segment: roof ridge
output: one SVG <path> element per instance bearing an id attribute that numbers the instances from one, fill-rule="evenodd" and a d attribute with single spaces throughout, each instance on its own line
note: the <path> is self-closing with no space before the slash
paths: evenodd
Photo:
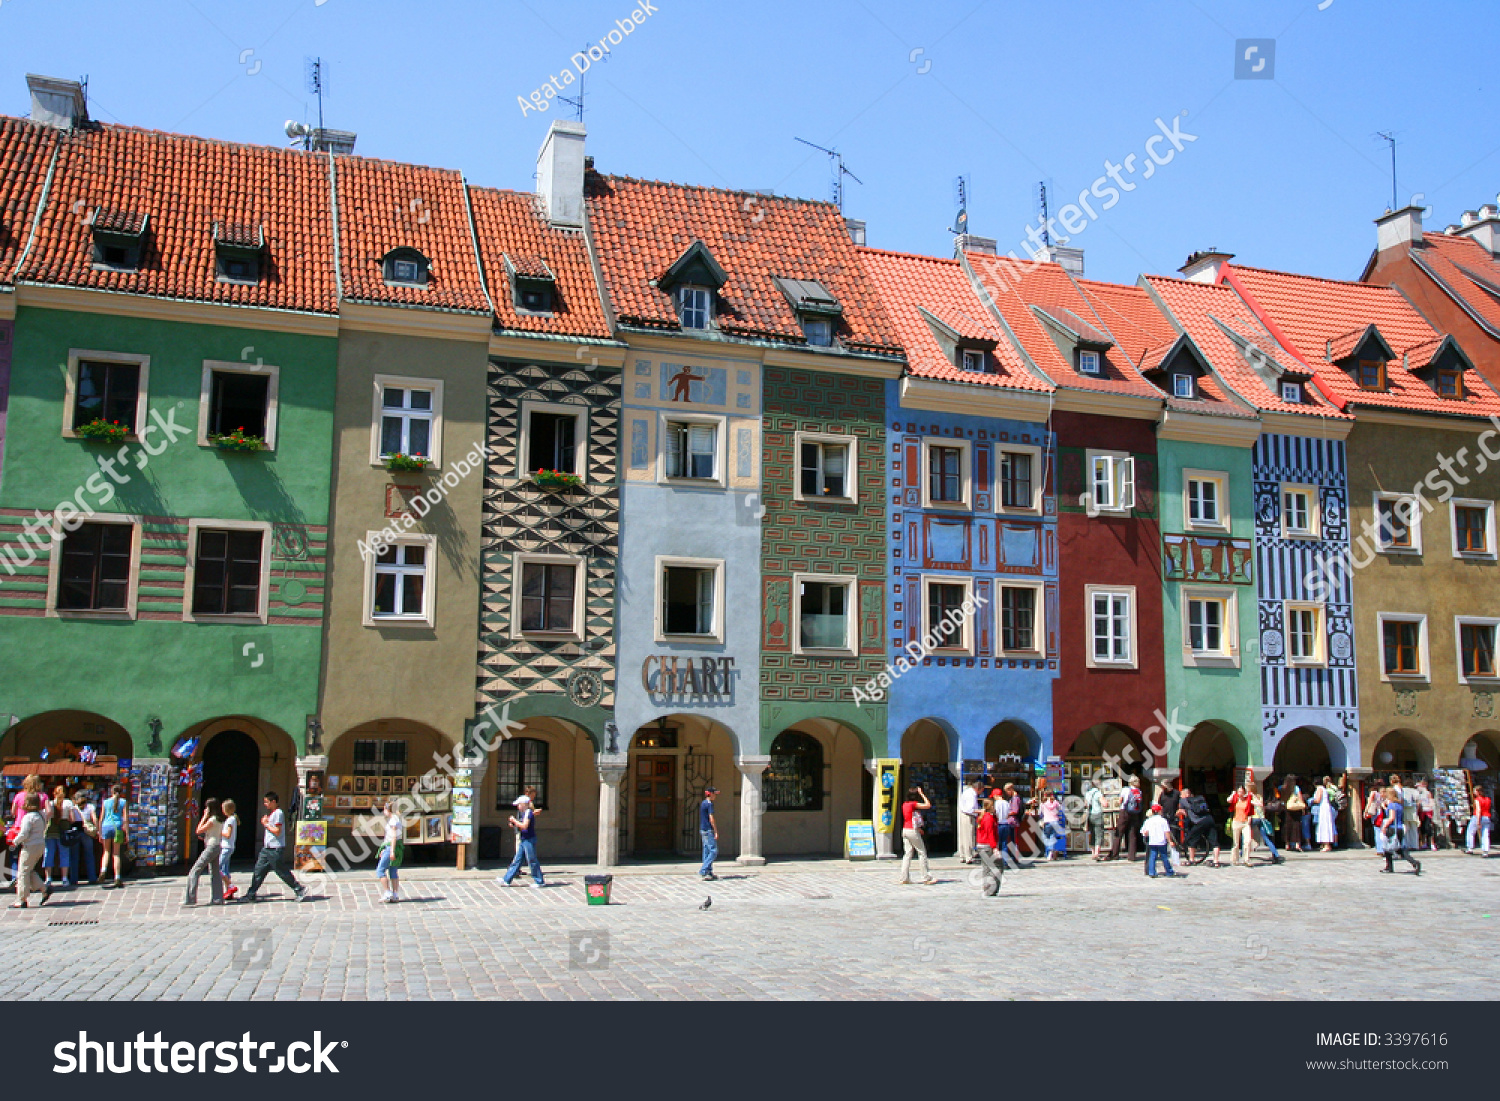
<path id="1" fill-rule="evenodd" d="M 1250 272 L 1327 283 L 1361 289 L 1395 293 L 1393 288 L 1386 285 L 1361 282 L 1357 280 L 1342 280 L 1329 277 L 1235 264 L 1232 269 L 1241 272 Z"/>
<path id="2" fill-rule="evenodd" d="M 927 254 L 905 252 L 897 250 L 882 249 L 863 245 L 855 245 L 856 251 L 863 254 L 886 256 L 924 261 L 934 263 L 957 266 L 960 264 L 957 258 L 934 257 Z"/>
<path id="3" fill-rule="evenodd" d="M 841 211 L 832 201 L 779 195 L 745 188 L 729 188 L 644 178 L 611 173 L 602 173 L 591 170 L 586 174 L 605 180 L 621 181 L 641 185 L 686 190 L 704 191 L 718 194 L 753 197 L 759 200 L 776 200 L 782 202 L 819 206 Z"/>

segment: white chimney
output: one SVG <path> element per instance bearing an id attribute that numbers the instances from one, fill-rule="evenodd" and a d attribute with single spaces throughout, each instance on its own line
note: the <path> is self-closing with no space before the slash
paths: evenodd
<path id="1" fill-rule="evenodd" d="M 853 243 L 858 246 L 865 246 L 867 238 L 865 221 L 846 217 L 844 221 L 848 232 Z"/>
<path id="2" fill-rule="evenodd" d="M 1478 242 L 1495 257 L 1500 257 L 1500 208 L 1493 204 L 1487 204 L 1480 207 L 1478 211 L 1465 211 L 1459 225 L 1449 226 L 1445 232 L 1449 235 L 1467 237 Z"/>
<path id="3" fill-rule="evenodd" d="M 1178 269 L 1185 280 L 1199 283 L 1214 284 L 1218 282 L 1221 271 L 1235 255 L 1222 252 L 1215 249 L 1209 249 L 1191 254 L 1184 265 Z"/>
<path id="4" fill-rule="evenodd" d="M 1084 250 L 1079 248 L 1050 245 L 1045 250 L 1045 258 L 1050 261 L 1056 263 L 1069 273 L 1076 275 L 1084 275 Z"/>
<path id="5" fill-rule="evenodd" d="M 62 129 L 72 129 L 75 125 L 87 121 L 86 98 L 80 82 L 31 74 L 27 74 L 26 79 L 31 98 L 30 121 Z"/>
<path id="6" fill-rule="evenodd" d="M 1376 219 L 1378 252 L 1384 253 L 1389 249 L 1404 248 L 1423 240 L 1422 206 L 1410 205 L 1399 210 L 1387 213 Z"/>
<path id="7" fill-rule="evenodd" d="M 580 122 L 557 120 L 551 124 L 539 153 L 537 165 L 537 186 L 539 195 L 543 198 L 548 219 L 551 225 L 581 227 L 585 218 L 583 200 L 585 165 L 584 151 L 586 127 Z"/>
<path id="8" fill-rule="evenodd" d="M 964 234 L 955 237 L 955 253 L 973 252 L 988 255 L 997 255 L 998 249 L 997 239 L 968 234 Z"/>

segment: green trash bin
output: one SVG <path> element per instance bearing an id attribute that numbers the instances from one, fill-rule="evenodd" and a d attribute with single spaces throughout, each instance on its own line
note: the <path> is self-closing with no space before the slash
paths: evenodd
<path id="1" fill-rule="evenodd" d="M 609 904 L 613 876 L 607 873 L 598 875 L 585 875 L 584 881 L 587 904 L 591 906 Z"/>

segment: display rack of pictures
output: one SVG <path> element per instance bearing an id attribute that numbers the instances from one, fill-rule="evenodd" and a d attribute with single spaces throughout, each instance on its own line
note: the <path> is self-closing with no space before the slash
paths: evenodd
<path id="1" fill-rule="evenodd" d="M 326 817 L 329 802 L 324 791 L 324 774 L 320 771 L 310 771 L 307 776 L 294 838 L 294 867 L 300 871 L 323 871 L 327 845 L 329 823 Z"/>
<path id="2" fill-rule="evenodd" d="M 450 809 L 448 827 L 451 841 L 456 844 L 472 844 L 474 840 L 474 805 L 473 770 L 466 768 L 458 768 L 453 771 L 451 788 L 449 793 Z"/>
<path id="3" fill-rule="evenodd" d="M 930 836 L 952 835 L 956 826 L 956 787 L 951 771 L 946 763 L 906 765 L 906 787 L 920 786 L 932 805 L 931 810 L 922 812 L 926 825 L 923 831 Z"/>
<path id="4" fill-rule="evenodd" d="M 1100 758 L 1071 758 L 1061 762 L 1064 781 L 1058 795 L 1066 801 L 1068 796 L 1083 797 L 1086 793 L 1089 781 L 1098 778 L 1104 797 L 1104 821 L 1106 830 L 1113 830 L 1115 822 L 1114 812 L 1120 807 L 1122 786 L 1119 776 L 1112 776 L 1104 759 Z M 1067 842 L 1069 852 L 1083 852 L 1089 850 L 1086 815 L 1069 815 Z M 1049 769 L 1053 763 L 1049 760 Z"/>
<path id="5" fill-rule="evenodd" d="M 169 762 L 132 765 L 129 770 L 131 826 L 129 843 L 138 867 L 161 868 L 179 862 L 182 842 L 181 817 L 177 811 L 176 802 L 179 783 L 179 769 Z M 127 763 L 122 761 L 122 774 Z"/>
<path id="6" fill-rule="evenodd" d="M 449 843 L 453 828 L 454 788 L 446 775 L 434 770 L 422 776 L 398 776 L 328 775 L 322 805 L 324 820 L 334 828 L 351 830 L 377 838 L 384 837 L 383 810 L 388 799 L 408 797 L 410 802 L 403 802 L 402 809 L 412 811 L 407 818 L 406 846 Z M 456 769 L 453 776 L 468 775 L 471 784 L 465 787 L 466 815 L 472 815 L 472 772 Z M 472 828 L 472 817 L 465 822 Z"/>
<path id="7" fill-rule="evenodd" d="M 1432 786 L 1440 837 L 1445 836 L 1445 827 L 1451 823 L 1461 829 L 1465 828 L 1472 813 L 1473 786 L 1471 772 L 1462 768 L 1434 769 L 1432 776 Z"/>

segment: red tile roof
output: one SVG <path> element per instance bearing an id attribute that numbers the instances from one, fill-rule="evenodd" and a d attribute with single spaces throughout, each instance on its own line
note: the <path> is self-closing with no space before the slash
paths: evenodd
<path id="1" fill-rule="evenodd" d="M 1410 255 L 1498 336 L 1500 336 L 1500 265 L 1483 245 L 1468 237 L 1435 233 L 1425 233 L 1422 248 L 1412 249 Z"/>
<path id="2" fill-rule="evenodd" d="M 344 298 L 359 302 L 478 313 L 491 312 L 484 292 L 462 176 L 455 171 L 349 156 L 336 156 L 341 279 Z M 430 262 L 426 287 L 386 285 L 383 259 L 396 248 L 413 248 Z"/>
<path id="3" fill-rule="evenodd" d="M 327 158 L 297 151 L 237 144 L 105 124 L 63 134 L 54 179 L 31 251 L 16 280 L 244 306 L 336 313 Z M 213 236 L 216 222 L 264 226 L 269 259 L 259 284 L 218 283 Z M 128 231 L 149 215 L 140 271 L 94 270 L 91 218 Z M 19 127 L 42 131 L 49 139 L 57 132 L 19 120 L 4 119 L 6 133 Z"/>
<path id="4" fill-rule="evenodd" d="M 57 131 L 16 118 L 0 117 L 0 283 L 10 283 L 13 268 L 25 248 L 31 232 L 32 222 L 55 146 Z"/>
<path id="5" fill-rule="evenodd" d="M 774 278 L 817 281 L 836 298 L 844 311 L 836 329 L 841 345 L 849 350 L 899 355 L 896 333 L 863 269 L 839 210 L 828 203 L 587 173 L 585 191 L 591 232 L 610 300 L 621 324 L 674 331 L 680 328 L 671 297 L 653 284 L 699 239 L 729 277 L 718 293 L 723 307 L 715 322 L 721 334 L 805 345 L 799 320 Z"/>
<path id="6" fill-rule="evenodd" d="M 1051 390 L 1050 385 L 1027 368 L 998 325 L 989 318 L 958 260 L 862 248 L 858 251 L 870 278 L 882 300 L 907 357 L 909 374 L 915 377 L 1039 391 Z M 980 373 L 961 370 L 947 357 L 928 320 L 922 315 L 924 310 L 966 339 L 995 342 L 994 356 L 998 371 Z"/>
<path id="7" fill-rule="evenodd" d="M 1229 281 L 1263 309 L 1322 383 L 1340 400 L 1357 405 L 1453 415 L 1486 416 L 1500 414 L 1500 398 L 1476 370 L 1465 371 L 1464 398 L 1440 398 L 1429 383 L 1417 377 L 1401 360 L 1440 336 L 1395 288 L 1228 265 Z M 1387 391 L 1362 390 L 1345 371 L 1330 362 L 1330 342 L 1373 323 L 1398 357 L 1387 366 Z"/>
<path id="8" fill-rule="evenodd" d="M 607 338 L 611 335 L 582 232 L 550 228 L 536 195 L 471 186 L 469 192 L 480 243 L 486 280 L 490 290 L 500 330 Z M 551 317 L 517 313 L 505 260 L 507 256 L 524 275 L 550 272 L 556 281 L 557 310 Z"/>

